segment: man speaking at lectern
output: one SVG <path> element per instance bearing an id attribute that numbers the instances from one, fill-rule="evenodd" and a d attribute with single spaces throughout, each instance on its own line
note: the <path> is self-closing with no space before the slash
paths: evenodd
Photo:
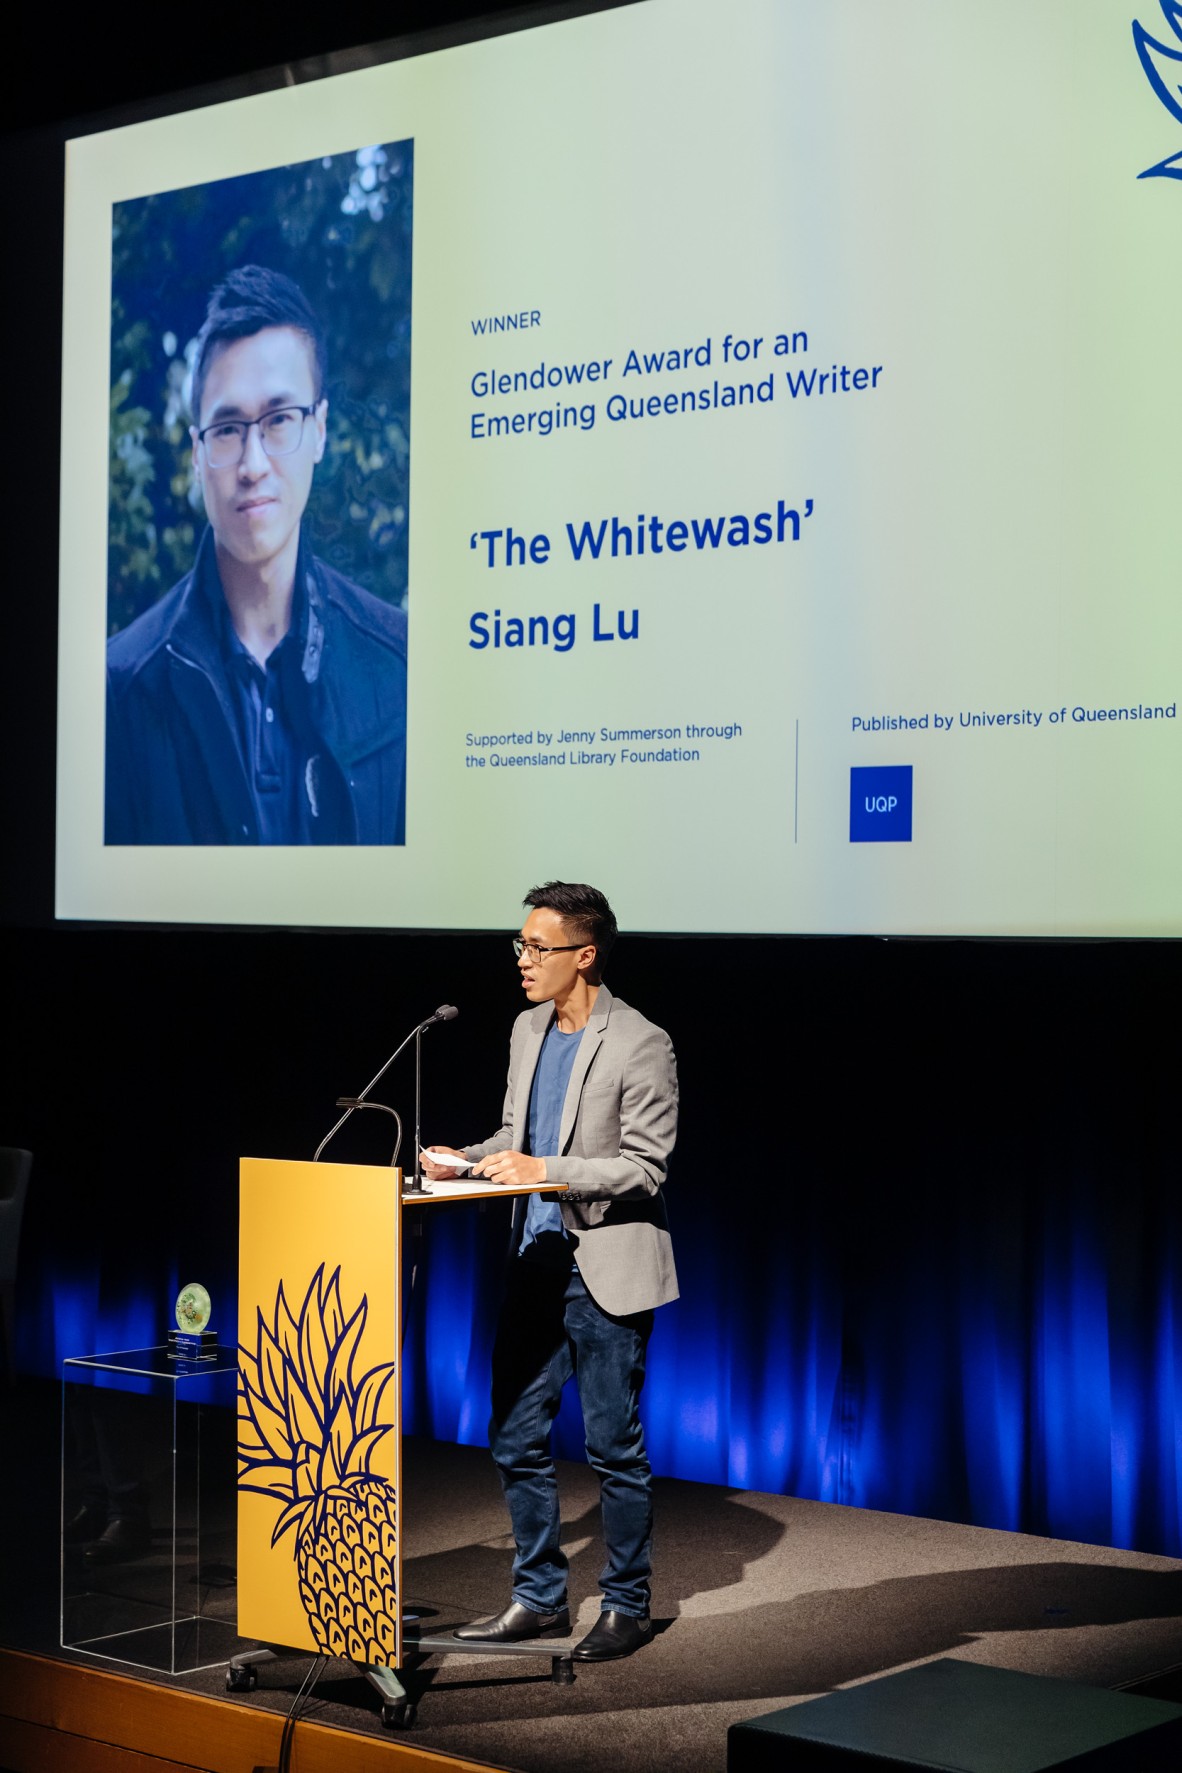
<path id="1" fill-rule="evenodd" d="M 490 1444 L 508 1503 L 516 1545 L 511 1603 L 500 1615 L 457 1630 L 464 1641 L 509 1642 L 568 1633 L 567 1560 L 560 1546 L 560 1514 L 549 1436 L 565 1382 L 576 1372 L 590 1464 L 599 1476 L 605 1552 L 600 1619 L 573 1652 L 580 1660 L 607 1660 L 630 1654 L 650 1640 L 652 1480 L 638 1408 L 654 1308 L 677 1297 L 677 1280 L 661 1191 L 676 1135 L 678 1098 L 674 1053 L 667 1034 L 609 992 L 601 977 L 618 926 L 605 896 L 590 885 L 551 882 L 528 893 L 522 935 L 514 941 L 523 992 L 533 1008 L 519 1014 L 512 1033 L 503 1128 L 461 1154 L 477 1161 L 473 1174 L 501 1185 L 551 1182 L 558 1192 L 529 1195 L 516 1203 L 519 1245 L 510 1269 L 494 1349 Z M 424 1160 L 427 1178 L 440 1180 L 457 1172 Z"/>

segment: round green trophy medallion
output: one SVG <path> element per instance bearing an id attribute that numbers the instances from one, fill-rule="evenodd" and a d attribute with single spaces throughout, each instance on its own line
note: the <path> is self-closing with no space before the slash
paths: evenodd
<path id="1" fill-rule="evenodd" d="M 180 1331 L 189 1334 L 200 1334 L 208 1326 L 211 1314 L 211 1300 L 207 1289 L 199 1283 L 193 1282 L 185 1285 L 178 1294 L 175 1305 L 176 1324 Z"/>

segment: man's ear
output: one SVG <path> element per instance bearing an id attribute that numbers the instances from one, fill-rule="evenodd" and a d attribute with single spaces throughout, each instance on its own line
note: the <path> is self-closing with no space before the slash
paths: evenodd
<path id="1" fill-rule="evenodd" d="M 323 397 L 318 404 L 313 416 L 316 429 L 316 444 L 314 458 L 316 465 L 322 460 L 326 445 L 326 422 L 328 407 L 327 398 Z"/>

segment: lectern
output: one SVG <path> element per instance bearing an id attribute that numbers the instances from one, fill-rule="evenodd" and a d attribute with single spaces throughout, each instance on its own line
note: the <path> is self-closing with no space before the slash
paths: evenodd
<path id="1" fill-rule="evenodd" d="M 382 1696 L 384 1722 L 404 1723 L 408 1699 L 395 1673 L 404 1660 L 401 1481 L 401 1234 L 405 1211 L 428 1211 L 467 1200 L 553 1190 L 553 1183 L 510 1189 L 476 1181 L 434 1185 L 435 1193 L 407 1195 L 400 1170 L 367 1165 L 247 1159 L 241 1160 L 238 1405 L 238 1635 L 273 1645 L 348 1658 L 363 1666 Z M 414 1653 L 548 1655 L 556 1680 L 574 1679 L 569 1647 L 471 1645 L 413 1633 Z M 233 1657 L 227 1681 L 231 1689 L 253 1685 L 253 1668 L 269 1651 Z"/>

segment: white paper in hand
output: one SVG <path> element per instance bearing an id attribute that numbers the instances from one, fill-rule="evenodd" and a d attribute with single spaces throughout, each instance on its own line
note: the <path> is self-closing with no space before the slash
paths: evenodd
<path id="1" fill-rule="evenodd" d="M 421 1149 L 421 1157 L 431 1163 L 438 1166 L 456 1170 L 461 1172 L 472 1168 L 475 1160 L 468 1160 L 453 1153 L 437 1151 L 432 1149 Z"/>

